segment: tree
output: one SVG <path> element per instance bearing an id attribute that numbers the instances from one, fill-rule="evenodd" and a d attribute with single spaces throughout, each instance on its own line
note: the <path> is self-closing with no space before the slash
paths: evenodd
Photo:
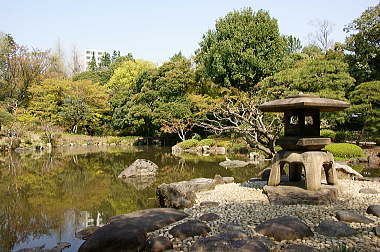
<path id="1" fill-rule="evenodd" d="M 81 132 L 92 135 L 101 133 L 101 125 L 106 122 L 110 107 L 109 106 L 106 88 L 96 83 L 89 81 L 73 81 L 62 79 L 46 79 L 40 85 L 36 85 L 31 88 L 33 98 L 28 109 L 31 114 L 40 119 L 64 127 L 69 131 L 75 133 Z"/>
<path id="2" fill-rule="evenodd" d="M 293 53 L 300 52 L 300 51 L 302 48 L 301 41 L 297 38 L 291 35 L 287 36 L 285 36 L 285 37 L 287 44 L 287 52 L 289 53 Z"/>
<path id="3" fill-rule="evenodd" d="M 255 106 L 258 103 L 257 98 L 247 96 L 246 94 L 240 93 L 236 97 L 232 96 L 226 97 L 222 103 L 215 107 L 205 120 L 196 124 L 216 134 L 227 133 L 234 133 L 239 135 L 253 148 L 255 148 L 263 152 L 270 158 L 276 153 L 275 146 L 276 142 L 281 130 L 281 119 L 268 113 L 264 114 Z"/>
<path id="4" fill-rule="evenodd" d="M 100 60 L 99 67 L 101 69 L 107 69 L 109 68 L 111 64 L 111 60 L 110 55 L 109 53 L 105 52 L 102 56 Z"/>
<path id="5" fill-rule="evenodd" d="M 95 54 L 95 52 L 92 53 L 91 61 L 89 62 L 87 70 L 89 71 L 93 71 L 93 72 L 97 70 L 98 68 L 96 61 Z"/>
<path id="6" fill-rule="evenodd" d="M 330 22 L 327 20 L 321 20 L 317 19 L 310 22 L 310 24 L 315 28 L 315 32 L 309 33 L 309 39 L 311 44 L 317 46 L 325 53 L 326 53 L 328 49 L 331 49 L 334 43 L 334 42 L 330 37 L 331 33 L 332 35 L 334 25 Z"/>
<path id="7" fill-rule="evenodd" d="M 66 77 L 66 71 L 65 66 L 64 53 L 59 39 L 58 39 L 53 50 L 49 55 L 50 59 L 50 64 L 47 73 L 51 78 L 56 77 Z"/>
<path id="8" fill-rule="evenodd" d="M 310 57 L 314 57 L 318 56 L 322 54 L 322 51 L 318 46 L 314 45 L 309 45 L 304 47 L 303 46 L 302 53 L 306 54 Z"/>
<path id="9" fill-rule="evenodd" d="M 27 105 L 29 101 L 29 89 L 32 85 L 40 83 L 49 68 L 51 63 L 48 52 L 35 49 L 30 51 L 26 48 L 15 43 L 13 39 L 10 35 L 5 35 L 4 37 L 0 37 L 0 101 L 7 104 L 8 111 L 12 113 L 16 110 L 17 107 Z"/>
<path id="10" fill-rule="evenodd" d="M 346 48 L 350 53 L 346 55 L 350 66 L 350 72 L 352 75 L 359 83 L 374 80 L 380 80 L 380 23 L 379 19 L 380 13 L 380 2 L 376 6 L 368 8 L 360 17 L 356 19 L 350 24 L 344 28 L 344 31 L 352 34 L 346 38 Z"/>
<path id="11" fill-rule="evenodd" d="M 247 90 L 253 86 L 262 79 L 273 74 L 281 68 L 281 63 L 286 51 L 286 40 L 280 35 L 277 20 L 270 17 L 268 12 L 261 10 L 253 12 L 251 8 L 247 8 L 240 11 L 235 11 L 228 13 L 225 17 L 218 20 L 215 25 L 215 30 L 210 30 L 203 36 L 203 40 L 200 43 L 200 49 L 196 51 L 195 61 L 199 64 L 204 65 L 206 75 L 219 85 L 227 87 L 235 87 L 240 89 Z"/>
<path id="12" fill-rule="evenodd" d="M 372 81 L 363 83 L 357 86 L 354 91 L 350 95 L 350 100 L 353 105 L 350 109 L 350 111 L 354 117 L 355 121 L 360 120 L 362 123 L 362 133 L 369 132 L 375 136 L 380 137 L 380 81 Z"/>
<path id="13" fill-rule="evenodd" d="M 73 76 L 82 72 L 83 68 L 82 63 L 81 63 L 79 54 L 77 49 L 76 46 L 73 46 L 72 49 L 71 64 L 70 68 L 71 74 L 71 76 Z"/>
<path id="14" fill-rule="evenodd" d="M 140 60 L 127 60 L 122 63 L 114 72 L 110 80 L 107 85 L 108 89 L 109 88 L 115 92 L 121 88 L 123 87 L 128 88 L 133 88 L 135 81 L 139 74 L 146 70 L 155 68 L 154 64 L 148 61 Z"/>

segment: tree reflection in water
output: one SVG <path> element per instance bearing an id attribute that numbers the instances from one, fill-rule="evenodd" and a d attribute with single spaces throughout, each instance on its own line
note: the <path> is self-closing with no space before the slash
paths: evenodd
<path id="1" fill-rule="evenodd" d="M 73 242 L 73 248 L 79 246 L 81 241 L 74 238 L 75 231 L 90 225 L 102 224 L 115 215 L 158 206 L 155 197 L 155 189 L 158 184 L 191 179 L 197 177 L 206 177 L 210 178 L 217 174 L 224 176 L 232 176 L 239 181 L 247 179 L 257 174 L 259 168 L 247 167 L 228 171 L 217 164 L 225 157 L 213 158 L 209 157 L 201 158 L 192 157 L 178 158 L 171 155 L 169 149 L 154 147 L 149 148 L 85 147 L 80 148 L 59 149 L 49 153 L 45 152 L 15 153 L 3 153 L 0 158 L 0 251 L 6 251 L 32 246 L 34 240 L 42 239 L 40 246 L 44 244 L 54 246 L 56 242 L 63 241 Z M 145 158 L 154 162 L 160 167 L 157 176 L 151 181 L 132 180 L 124 182 L 116 178 L 120 172 L 138 158 Z"/>

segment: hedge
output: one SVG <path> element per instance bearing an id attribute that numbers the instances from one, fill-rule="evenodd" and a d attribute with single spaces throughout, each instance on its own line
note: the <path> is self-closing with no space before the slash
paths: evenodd
<path id="1" fill-rule="evenodd" d="M 204 139 L 200 141 L 199 141 L 198 145 L 201 146 L 212 146 L 216 145 L 216 141 L 213 139 Z"/>
<path id="2" fill-rule="evenodd" d="M 334 143 L 327 145 L 324 149 L 332 153 L 334 157 L 341 158 L 354 158 L 363 157 L 364 153 L 362 148 L 354 144 L 344 143 Z"/>
<path id="3" fill-rule="evenodd" d="M 186 140 L 178 144 L 182 149 L 188 149 L 194 147 L 196 147 L 198 145 L 199 141 L 195 139 L 190 139 Z"/>

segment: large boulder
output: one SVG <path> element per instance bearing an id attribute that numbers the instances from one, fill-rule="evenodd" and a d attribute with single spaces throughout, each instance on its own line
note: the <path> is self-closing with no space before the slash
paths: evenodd
<path id="1" fill-rule="evenodd" d="M 331 237 L 343 237 L 355 235 L 357 234 L 357 231 L 346 224 L 342 222 L 328 220 L 324 220 L 316 227 L 315 231 L 323 235 Z"/>
<path id="2" fill-rule="evenodd" d="M 171 241 L 167 237 L 163 236 L 159 236 L 157 237 L 153 237 L 148 239 L 146 243 L 146 248 L 144 249 L 148 252 L 160 252 L 168 250 L 173 248 L 173 245 Z"/>
<path id="3" fill-rule="evenodd" d="M 335 170 L 336 168 L 337 174 L 339 179 L 354 179 L 352 178 L 358 179 L 362 179 L 363 177 L 362 175 L 346 164 L 335 162 L 334 164 Z"/>
<path id="4" fill-rule="evenodd" d="M 146 233 L 159 229 L 188 216 L 183 211 L 167 208 L 156 208 L 154 209 L 148 209 L 127 214 L 111 217 L 110 222 L 97 230 L 83 243 L 79 249 L 80 252 L 91 251 L 100 251 L 109 252 L 113 251 L 117 252 L 126 251 L 136 251 L 141 250 L 145 247 Z"/>
<path id="5" fill-rule="evenodd" d="M 271 204 L 278 205 L 292 205 L 301 204 L 316 205 L 329 204 L 337 200 L 339 189 L 335 186 L 322 185 L 321 189 L 316 191 L 306 190 L 302 188 L 293 186 L 264 186 L 263 191 L 268 197 Z"/>
<path id="6" fill-rule="evenodd" d="M 174 145 L 173 147 L 172 145 L 172 154 L 175 156 L 179 156 L 183 154 L 184 150 L 178 145 Z"/>
<path id="7" fill-rule="evenodd" d="M 169 184 L 162 184 L 157 187 L 156 191 L 161 207 L 187 208 L 191 207 L 194 205 L 196 197 L 195 193 L 202 191 L 210 190 L 214 189 L 216 184 L 215 181 L 216 180 L 204 178 L 196 178 L 198 179 L 193 179 L 189 181 L 185 181 L 177 182 Z"/>
<path id="8" fill-rule="evenodd" d="M 156 164 L 149 160 L 143 159 L 137 159 L 137 160 L 133 162 L 130 166 L 121 172 L 118 177 L 123 179 L 128 178 L 140 177 L 145 176 L 155 176 L 155 175 L 157 171 L 158 167 Z"/>
<path id="9" fill-rule="evenodd" d="M 173 227 L 169 232 L 172 235 L 182 240 L 187 238 L 190 237 L 199 236 L 203 236 L 212 230 L 208 227 L 208 225 L 201 221 L 193 220 L 191 220 Z"/>
<path id="10" fill-rule="evenodd" d="M 350 222 L 363 223 L 368 224 L 374 222 L 374 221 L 366 217 L 356 213 L 353 211 L 341 210 L 336 212 L 336 218 L 341 221 Z"/>
<path id="11" fill-rule="evenodd" d="M 75 233 L 75 237 L 83 240 L 86 240 L 100 227 L 96 226 L 89 226 L 85 228 L 80 230 Z"/>
<path id="12" fill-rule="evenodd" d="M 305 237 L 313 236 L 313 232 L 311 230 L 303 221 L 296 217 L 290 216 L 284 216 L 278 218 L 272 219 L 264 222 L 258 225 L 255 229 L 255 231 L 266 236 L 273 237 L 276 241 L 288 240 L 292 240 L 301 239 Z"/>
<path id="13" fill-rule="evenodd" d="M 249 163 L 245 161 L 237 160 L 225 160 L 227 161 L 220 162 L 219 165 L 225 168 L 238 168 L 247 166 Z"/>

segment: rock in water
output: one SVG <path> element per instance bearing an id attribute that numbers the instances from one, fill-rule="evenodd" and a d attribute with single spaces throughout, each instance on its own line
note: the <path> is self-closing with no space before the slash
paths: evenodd
<path id="1" fill-rule="evenodd" d="M 357 234 L 357 231 L 346 224 L 341 222 L 328 220 L 324 220 L 316 227 L 315 231 L 323 235 L 331 237 L 344 237 L 353 235 Z"/>
<path id="2" fill-rule="evenodd" d="M 305 237 L 313 236 L 313 232 L 311 230 L 303 221 L 296 217 L 290 216 L 285 216 L 269 220 L 258 225 L 255 229 L 255 231 L 262 234 L 266 236 L 273 237 L 276 241 L 301 239 Z"/>
<path id="3" fill-rule="evenodd" d="M 196 178 L 198 179 L 193 179 L 189 181 L 185 181 L 177 182 L 169 184 L 162 184 L 157 187 L 156 191 L 160 204 L 160 206 L 165 207 L 184 208 L 188 208 L 193 206 L 195 202 L 196 197 L 195 193 L 202 191 L 211 190 L 215 188 L 215 181 L 212 179 L 200 178 Z"/>
<path id="4" fill-rule="evenodd" d="M 87 251 L 121 252 L 128 251 L 136 251 L 141 250 L 145 247 L 146 237 L 146 233 L 159 229 L 188 216 L 183 211 L 179 211 L 174 209 L 154 208 L 111 217 L 110 223 L 101 227 L 97 230 L 83 243 L 79 249 L 80 252 Z"/>
<path id="5" fill-rule="evenodd" d="M 183 154 L 184 150 L 178 145 L 174 145 L 173 147 L 172 145 L 172 154 L 175 156 L 179 156 Z"/>
<path id="6" fill-rule="evenodd" d="M 173 227 L 169 232 L 172 235 L 182 240 L 188 238 L 186 237 L 191 237 L 205 235 L 212 230 L 204 223 L 200 221 L 195 220 L 191 220 Z"/>
<path id="7" fill-rule="evenodd" d="M 374 222 L 374 221 L 364 216 L 358 214 L 352 211 L 341 210 L 336 212 L 336 218 L 341 221 L 349 222 L 364 223 L 368 224 Z"/>
<path id="8" fill-rule="evenodd" d="M 96 226 L 89 226 L 75 233 L 75 237 L 83 240 L 86 240 L 100 227 Z"/>
<path id="9" fill-rule="evenodd" d="M 151 161 L 143 159 L 138 159 L 132 163 L 129 167 L 124 170 L 119 174 L 118 178 L 129 178 L 145 176 L 155 176 L 156 172 L 157 172 L 158 166 Z"/>
<path id="10" fill-rule="evenodd" d="M 249 163 L 244 161 L 238 160 L 225 160 L 227 161 L 220 162 L 219 165 L 226 168 L 238 168 L 247 166 Z"/>
<path id="11" fill-rule="evenodd" d="M 369 214 L 376 215 L 374 216 L 380 217 L 380 205 L 372 205 L 368 207 L 366 211 Z"/>

